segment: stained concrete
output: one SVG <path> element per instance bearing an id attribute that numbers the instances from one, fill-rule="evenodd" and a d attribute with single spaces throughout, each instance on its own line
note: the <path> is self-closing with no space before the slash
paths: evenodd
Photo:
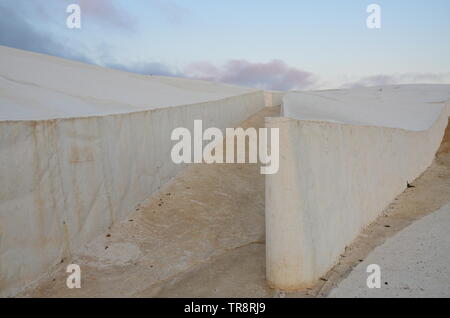
<path id="1" fill-rule="evenodd" d="M 396 197 L 377 220 L 365 228 L 355 241 L 347 247 L 341 256 L 338 263 L 323 277 L 324 281 L 321 287 L 315 289 L 315 295 L 322 297 L 329 295 L 332 290 L 344 279 L 348 276 L 357 265 L 365 260 L 372 250 L 382 245 L 391 237 L 410 226 L 424 217 L 433 213 L 450 202 L 450 124 L 446 130 L 444 138 L 433 164 L 417 179 L 410 185 L 412 186 Z"/>
<path id="2" fill-rule="evenodd" d="M 266 120 L 266 127 L 279 128 L 280 142 L 280 168 L 278 173 L 266 176 L 266 226 L 267 278 L 271 286 L 290 291 L 310 288 L 337 263 L 346 246 L 352 243 L 362 230 L 376 219 L 388 205 L 430 166 L 442 141 L 448 120 L 450 85 L 404 85 L 396 87 L 370 88 L 331 92 L 319 97 L 311 93 L 288 93 L 283 99 L 283 117 Z"/>
<path id="3" fill-rule="evenodd" d="M 65 268 L 70 260 L 66 260 L 50 275 L 19 296 L 24 297 L 118 297 L 122 296 L 139 297 L 324 297 L 378 246 L 382 245 L 387 240 L 423 217 L 431 214 L 450 202 L 450 129 L 448 128 L 437 157 L 430 168 L 406 190 L 396 198 L 376 221 L 366 228 L 354 242 L 346 248 L 338 263 L 311 288 L 302 292 L 288 293 L 271 289 L 266 285 L 265 272 L 264 213 L 263 197 L 264 185 L 257 165 L 229 165 L 193 166 L 166 188 L 143 204 L 129 219 L 115 225 L 86 248 L 84 255 L 78 255 L 74 262 L 80 262 L 82 270 L 82 289 L 70 291 L 65 285 L 66 277 Z M 275 116 L 278 110 L 274 108 L 264 110 L 246 122 L 247 126 L 262 126 L 263 116 Z M 235 189 L 237 182 L 246 182 L 242 187 Z M 227 248 L 223 245 L 228 242 L 234 243 Z M 207 249 L 202 255 L 200 246 Z"/>
<path id="4" fill-rule="evenodd" d="M 193 80 L 145 77 L 29 52 L 0 47 L 0 60 L 9 62 L 0 64 L 0 167 L 0 296 L 12 296 L 47 273 L 49 268 L 77 253 L 84 244 L 91 241 L 115 222 L 127 216 L 142 201 L 159 190 L 185 168 L 184 164 L 177 165 L 171 159 L 172 142 L 171 135 L 175 128 L 184 127 L 193 132 L 194 121 L 201 118 L 204 126 L 222 129 L 235 126 L 264 107 L 267 96 L 264 92 Z"/>
<path id="5" fill-rule="evenodd" d="M 21 296 L 54 297 L 105 297 L 158 296 L 158 286 L 202 264 L 209 263 L 224 254 L 245 251 L 247 247 L 258 246 L 264 243 L 264 176 L 260 172 L 258 164 L 203 164 L 189 166 L 179 177 L 145 202 L 123 222 L 118 222 L 107 232 L 99 236 L 86 246 L 71 262 L 81 265 L 82 275 L 82 288 L 77 290 L 69 290 L 65 285 L 67 262 L 58 267 L 54 273 L 39 283 L 36 288 L 27 291 Z M 264 109 L 241 124 L 240 127 L 262 127 L 264 116 L 276 116 L 279 112 L 279 107 Z M 264 254 L 258 253 L 257 268 L 264 266 Z M 265 282 L 262 275 L 259 284 Z M 269 289 L 261 287 L 267 293 Z"/>

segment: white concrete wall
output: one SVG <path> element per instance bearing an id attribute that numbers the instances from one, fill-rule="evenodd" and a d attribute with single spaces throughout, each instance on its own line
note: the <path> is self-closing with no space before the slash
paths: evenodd
<path id="1" fill-rule="evenodd" d="M 266 176 L 266 240 L 267 278 L 271 286 L 286 290 L 296 290 L 310 287 L 335 264 L 346 246 L 352 242 L 364 227 L 373 221 L 392 200 L 406 188 L 407 184 L 419 176 L 432 162 L 443 137 L 448 121 L 450 107 L 447 101 L 447 107 L 441 109 L 441 113 L 429 129 L 418 131 L 377 126 L 356 125 L 326 121 L 305 120 L 290 118 L 266 118 L 266 126 L 280 128 L 280 168 L 277 174 Z"/>
<path id="2" fill-rule="evenodd" d="M 242 95 L 209 102 L 130 113 L 93 117 L 30 121 L 0 121 L 0 296 L 12 295 L 37 278 L 94 237 L 104 231 L 116 220 L 123 218 L 138 204 L 175 176 L 184 166 L 172 164 L 170 153 L 173 143 L 170 138 L 172 130 L 177 127 L 186 127 L 193 131 L 194 119 L 202 119 L 205 127 L 233 127 L 265 106 L 264 94 L 261 90 Z"/>
<path id="3" fill-rule="evenodd" d="M 0 120 L 38 120 L 97 116 L 115 114 L 122 114 L 153 109 L 194 104 L 224 99 L 228 97 L 237 96 L 256 91 L 255 89 L 204 81 L 181 78 L 154 76 L 146 76 L 114 70 L 46 55 L 29 52 L 0 46 L 0 116 Z"/>
<path id="4" fill-rule="evenodd" d="M 271 107 L 278 106 L 282 105 L 282 99 L 285 94 L 285 92 L 275 91 L 264 91 L 264 92 L 266 107 Z"/>

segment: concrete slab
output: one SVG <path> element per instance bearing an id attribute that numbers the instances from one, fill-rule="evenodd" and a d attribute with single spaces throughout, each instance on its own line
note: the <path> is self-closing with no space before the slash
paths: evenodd
<path id="1" fill-rule="evenodd" d="M 372 87 L 366 87 L 342 90 L 332 90 L 301 92 L 294 92 L 286 94 L 283 99 L 283 116 L 308 121 L 320 121 L 365 126 L 371 126 L 395 128 L 401 128 L 406 130 L 417 131 L 427 130 L 435 123 L 445 106 L 446 101 L 450 99 L 450 85 L 444 84 L 440 85 L 414 84 L 399 85 Z"/>
<path id="2" fill-rule="evenodd" d="M 365 260 L 355 267 L 348 277 L 343 280 L 337 287 L 331 291 L 330 297 L 450 297 L 450 203 L 437 211 L 421 219 L 389 239 L 382 245 L 373 250 Z M 371 289 L 367 287 L 366 281 L 369 274 L 365 271 L 370 264 L 378 264 L 381 269 L 381 288 Z"/>
<path id="3" fill-rule="evenodd" d="M 38 120 L 95 116 L 114 114 L 119 114 L 212 101 L 257 91 L 253 89 L 204 81 L 160 76 L 145 76 L 101 67 L 50 56 L 0 46 L 0 89 L 2 93 L 0 97 L 0 120 Z"/>

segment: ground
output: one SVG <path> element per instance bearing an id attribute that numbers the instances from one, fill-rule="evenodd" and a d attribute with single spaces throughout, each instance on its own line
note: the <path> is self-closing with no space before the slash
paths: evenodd
<path id="1" fill-rule="evenodd" d="M 447 204 L 436 212 L 424 217 L 390 238 L 383 244 L 370 253 L 366 259 L 353 269 L 349 276 L 342 281 L 337 288 L 333 289 L 329 295 L 333 297 L 450 297 L 450 255 L 450 204 Z M 380 268 L 380 288 L 368 288 L 366 282 L 369 275 L 366 270 L 370 264 L 377 264 Z"/>
<path id="2" fill-rule="evenodd" d="M 61 264 L 43 279 L 20 294 L 21 297 L 319 297 L 326 296 L 351 273 L 352 269 L 365 260 L 372 250 L 420 218 L 437 210 L 450 201 L 450 133 L 448 129 L 446 138 L 433 165 L 389 206 L 377 220 L 367 228 L 342 255 L 337 265 L 325 275 L 314 288 L 296 293 L 286 293 L 268 288 L 265 278 L 264 176 L 260 174 L 258 164 L 234 164 L 192 165 L 158 193 L 152 196 L 126 219 L 113 225 L 109 231 L 102 234 L 74 256 L 71 262 L 81 265 L 82 289 L 67 289 L 66 284 L 67 275 L 65 271 L 68 261 Z M 264 109 L 242 123 L 240 127 L 263 127 L 264 117 L 277 116 L 280 110 L 278 106 Z"/>

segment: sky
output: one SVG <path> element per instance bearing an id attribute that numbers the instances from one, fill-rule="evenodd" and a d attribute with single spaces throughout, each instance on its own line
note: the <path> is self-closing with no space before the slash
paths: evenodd
<path id="1" fill-rule="evenodd" d="M 450 83 L 450 0 L 281 0 L 277 1 L 255 0 L 7 0 L 0 0 L 0 45 L 38 52 L 146 75 L 162 75 L 195 78 L 266 89 L 285 90 L 305 90 L 410 83 Z M 72 2 L 81 6 L 81 29 L 69 29 L 65 23 L 69 15 L 65 10 Z M 381 7 L 381 29 L 369 29 L 365 23 L 368 17 L 367 6 L 374 3 Z"/>

